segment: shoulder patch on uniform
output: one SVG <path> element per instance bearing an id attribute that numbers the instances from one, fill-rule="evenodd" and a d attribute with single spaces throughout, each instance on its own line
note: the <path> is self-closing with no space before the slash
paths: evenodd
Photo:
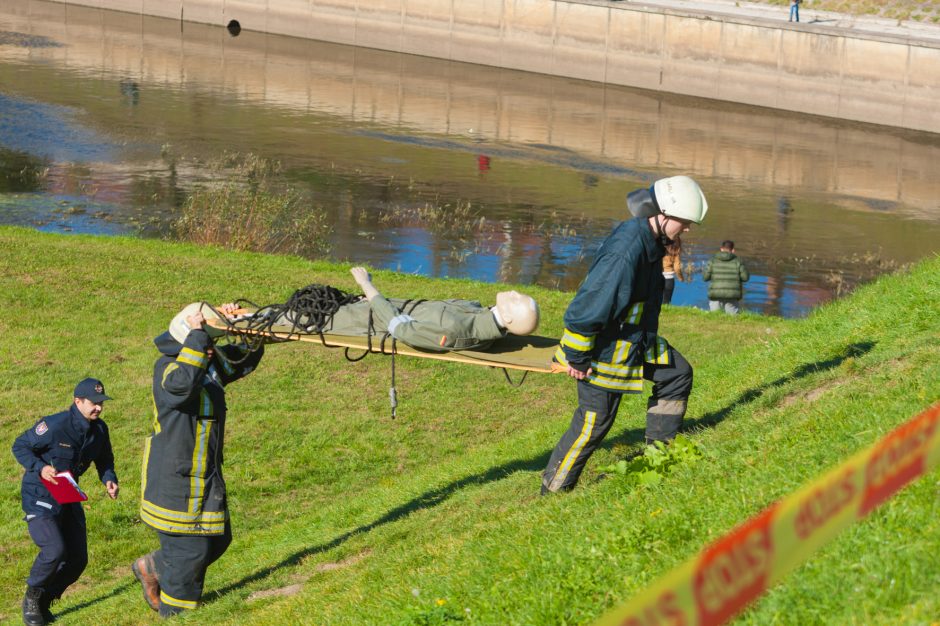
<path id="1" fill-rule="evenodd" d="M 48 431 L 48 426 L 44 420 L 40 422 L 35 426 L 35 433 L 40 436 L 44 434 Z"/>

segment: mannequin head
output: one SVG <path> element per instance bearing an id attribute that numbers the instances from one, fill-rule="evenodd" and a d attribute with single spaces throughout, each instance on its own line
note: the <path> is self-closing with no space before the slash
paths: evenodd
<path id="1" fill-rule="evenodd" d="M 539 309 L 535 299 L 515 291 L 506 291 L 497 293 L 496 302 L 496 308 L 501 320 L 509 332 L 516 335 L 528 335 L 535 331 L 539 322 Z"/>

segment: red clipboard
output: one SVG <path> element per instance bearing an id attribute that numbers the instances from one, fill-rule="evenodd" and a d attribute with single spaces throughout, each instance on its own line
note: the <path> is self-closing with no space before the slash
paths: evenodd
<path id="1" fill-rule="evenodd" d="M 53 498 L 60 504 L 64 504 L 85 501 L 89 498 L 79 487 L 70 471 L 66 471 L 55 474 L 56 484 L 41 478 L 43 483 L 49 491 Z"/>

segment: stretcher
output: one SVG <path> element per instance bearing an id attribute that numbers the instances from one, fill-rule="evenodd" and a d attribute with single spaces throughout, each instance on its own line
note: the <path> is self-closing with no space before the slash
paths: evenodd
<path id="1" fill-rule="evenodd" d="M 475 351 L 467 350 L 443 352 L 435 352 L 417 349 L 400 342 L 394 343 L 394 353 L 399 356 L 417 357 L 492 367 L 544 373 L 555 373 L 567 370 L 551 360 L 558 345 L 558 339 L 533 335 L 525 336 L 508 335 L 496 341 L 487 351 Z M 244 309 L 239 311 L 234 321 L 226 322 L 219 319 L 206 319 L 207 324 L 235 335 L 260 336 L 280 341 L 299 341 L 331 348 L 345 348 L 349 350 L 391 355 L 393 349 L 390 337 L 383 342 L 381 336 L 368 337 L 328 334 L 304 333 L 295 331 L 289 326 L 271 326 L 269 330 L 260 331 L 238 325 L 250 316 L 252 311 Z"/>

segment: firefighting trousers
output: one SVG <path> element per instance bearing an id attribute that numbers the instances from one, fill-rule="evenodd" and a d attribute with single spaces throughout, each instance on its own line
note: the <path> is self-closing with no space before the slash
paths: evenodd
<path id="1" fill-rule="evenodd" d="M 621 400 L 621 394 L 596 387 L 584 381 L 578 381 L 578 406 L 575 410 L 569 427 L 555 447 L 542 477 L 543 490 L 552 492 L 568 490 L 576 485 L 587 461 L 603 440 L 613 425 Z M 653 382 L 652 392 L 648 402 L 645 437 L 647 442 L 672 440 L 681 426 L 693 382 L 693 370 L 687 360 L 675 349 L 671 348 L 671 365 L 644 364 L 644 378 Z"/>
<path id="2" fill-rule="evenodd" d="M 188 610 L 197 608 L 202 596 L 205 575 L 209 566 L 225 553 L 232 540 L 230 523 L 226 520 L 224 534 L 212 536 L 173 535 L 159 532 L 160 549 L 153 554 L 160 586 L 160 615 L 166 617 Z"/>

